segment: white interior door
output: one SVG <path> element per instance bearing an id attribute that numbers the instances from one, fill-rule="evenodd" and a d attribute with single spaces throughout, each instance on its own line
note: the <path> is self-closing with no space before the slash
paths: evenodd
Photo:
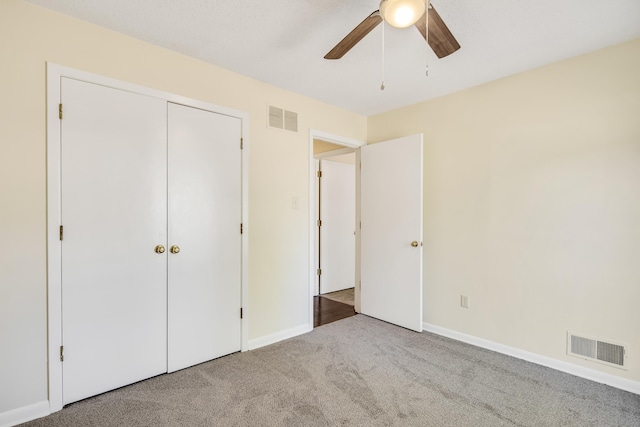
<path id="1" fill-rule="evenodd" d="M 324 159 L 319 162 L 322 173 L 320 188 L 320 217 L 321 221 L 320 234 L 320 267 L 322 271 L 320 278 L 320 293 L 324 294 L 354 287 L 355 273 L 355 165 Z"/>
<path id="2" fill-rule="evenodd" d="M 361 148 L 361 282 L 360 299 L 362 313 L 412 330 L 422 331 L 422 262 L 423 172 L 422 135 L 420 134 L 365 146 Z"/>
<path id="3" fill-rule="evenodd" d="M 169 247 L 179 247 L 179 253 L 169 253 L 168 368 L 170 372 L 241 350 L 241 321 L 240 317 L 241 297 L 241 123 L 240 119 L 180 105 L 170 103 L 168 117 L 169 163 Z"/>
<path id="4" fill-rule="evenodd" d="M 154 252 L 155 245 L 166 245 L 166 101 L 70 79 L 63 78 L 61 96 L 64 112 L 61 128 L 61 215 L 64 234 L 61 246 L 62 260 L 62 322 L 64 353 L 63 372 L 63 400 L 66 404 L 162 373 L 166 370 L 166 255 Z"/>

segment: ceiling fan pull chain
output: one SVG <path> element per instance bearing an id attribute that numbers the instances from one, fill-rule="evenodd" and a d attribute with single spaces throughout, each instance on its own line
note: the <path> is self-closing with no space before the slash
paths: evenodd
<path id="1" fill-rule="evenodd" d="M 385 87 L 384 81 L 385 73 L 385 23 L 383 20 L 382 25 L 382 82 L 380 88 L 381 91 L 384 91 Z"/>
<path id="2" fill-rule="evenodd" d="M 429 75 L 429 34 L 428 30 L 429 24 L 429 18 L 430 0 L 425 0 L 425 37 L 426 41 L 425 58 L 426 62 L 425 75 L 427 78 Z"/>

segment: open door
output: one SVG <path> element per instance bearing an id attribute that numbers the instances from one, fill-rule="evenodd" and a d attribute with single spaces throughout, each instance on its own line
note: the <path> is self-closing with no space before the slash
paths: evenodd
<path id="1" fill-rule="evenodd" d="M 361 147 L 361 284 L 360 295 L 361 313 L 416 331 L 422 332 L 422 248 L 423 216 L 423 135 L 419 134 Z"/>

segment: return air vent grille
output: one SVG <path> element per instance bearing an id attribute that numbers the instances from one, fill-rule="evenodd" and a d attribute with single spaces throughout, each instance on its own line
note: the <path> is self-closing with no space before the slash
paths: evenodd
<path id="1" fill-rule="evenodd" d="M 298 122 L 297 113 L 285 110 L 284 113 L 284 128 L 289 131 L 296 132 L 298 131 Z"/>
<path id="2" fill-rule="evenodd" d="M 625 348 L 622 346 L 605 342 L 598 341 L 597 346 L 597 359 L 601 361 L 614 364 L 620 366 L 624 366 Z"/>
<path id="3" fill-rule="evenodd" d="M 269 106 L 268 109 L 268 119 L 269 127 L 273 128 L 282 129 L 284 128 L 284 110 L 280 108 Z"/>
<path id="4" fill-rule="evenodd" d="M 294 112 L 270 105 L 268 108 L 268 125 L 270 128 L 281 129 L 293 132 L 298 132 L 298 114 Z"/>
<path id="5" fill-rule="evenodd" d="M 596 345 L 597 341 L 573 335 L 570 335 L 571 342 L 570 349 L 571 353 L 591 358 L 596 358 Z"/>
<path id="6" fill-rule="evenodd" d="M 617 344 L 575 335 L 569 332 L 568 335 L 568 354 L 578 357 L 584 358 L 620 368 L 626 369 L 625 363 L 626 353 L 626 349 L 624 345 Z"/>

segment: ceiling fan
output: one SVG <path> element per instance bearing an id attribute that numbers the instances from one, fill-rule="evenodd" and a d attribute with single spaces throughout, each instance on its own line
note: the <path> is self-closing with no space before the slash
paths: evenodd
<path id="1" fill-rule="evenodd" d="M 439 59 L 449 55 L 458 50 L 460 46 L 433 6 L 428 2 L 428 14 L 425 8 L 425 0 L 381 0 L 380 9 L 373 12 L 358 25 L 329 52 L 323 58 L 328 59 L 339 59 L 343 56 L 370 32 L 384 20 L 391 25 L 397 28 L 404 28 L 414 25 L 426 40 Z M 428 15 L 428 26 L 426 20 Z M 428 27 L 428 38 L 426 29 Z"/>

